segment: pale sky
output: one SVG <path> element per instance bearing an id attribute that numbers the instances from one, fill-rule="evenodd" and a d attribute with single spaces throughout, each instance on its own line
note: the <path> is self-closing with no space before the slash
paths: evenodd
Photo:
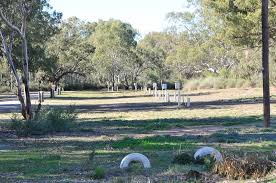
<path id="1" fill-rule="evenodd" d="M 53 7 L 56 10 L 63 13 L 63 20 L 71 16 L 76 16 L 82 20 L 94 22 L 100 19 L 107 20 L 111 18 L 116 19 L 120 19 L 121 21 L 129 23 L 143 35 L 153 31 L 161 31 L 166 28 L 166 24 L 165 17 L 167 13 L 174 11 L 182 11 L 186 0 L 50 0 L 50 3 Z"/>

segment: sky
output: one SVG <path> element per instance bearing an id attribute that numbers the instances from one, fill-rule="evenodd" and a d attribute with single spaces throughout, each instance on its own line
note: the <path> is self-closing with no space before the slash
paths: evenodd
<path id="1" fill-rule="evenodd" d="M 53 6 L 54 10 L 56 10 L 63 13 L 63 19 L 65 19 L 72 16 L 76 16 L 82 20 L 93 22 L 100 20 L 108 20 L 111 18 L 120 20 L 124 22 L 129 23 L 137 30 L 141 33 L 142 36 L 150 32 L 157 31 L 161 31 L 165 29 L 167 24 L 165 18 L 167 13 L 174 11 L 183 11 L 184 4 L 186 0 L 50 0 L 50 4 Z"/>

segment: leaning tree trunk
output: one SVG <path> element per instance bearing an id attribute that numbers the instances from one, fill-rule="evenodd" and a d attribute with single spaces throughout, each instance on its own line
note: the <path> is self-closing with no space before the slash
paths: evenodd
<path id="1" fill-rule="evenodd" d="M 27 120 L 32 119 L 32 113 L 31 102 L 29 84 L 29 66 L 28 49 L 26 35 L 27 21 L 27 17 L 30 13 L 31 8 L 27 6 L 27 1 L 20 1 L 20 2 L 19 6 L 21 11 L 20 13 L 22 17 L 21 18 L 21 24 L 20 28 L 15 25 L 13 21 L 6 17 L 3 12 L 6 10 L 1 7 L 0 8 L 0 17 L 5 24 L 12 30 L 12 34 L 11 38 L 13 38 L 13 32 L 17 32 L 20 37 L 22 42 L 23 60 L 23 65 L 22 63 L 23 71 L 23 80 L 25 95 L 25 100 L 23 103 L 22 96 L 21 83 L 16 70 L 15 65 L 13 61 L 11 56 L 12 54 L 12 49 L 13 39 L 10 40 L 10 47 L 7 46 L 7 43 L 2 32 L 1 31 L 2 42 L 4 46 L 6 43 L 7 49 L 3 48 L 7 53 L 6 55 L 8 59 L 10 65 L 13 66 L 13 72 L 17 80 L 17 87 L 18 91 L 17 95 L 19 100 L 21 104 L 21 108 L 23 117 Z"/>

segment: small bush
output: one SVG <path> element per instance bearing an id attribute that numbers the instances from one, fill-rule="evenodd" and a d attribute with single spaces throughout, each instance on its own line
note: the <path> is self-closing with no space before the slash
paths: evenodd
<path id="1" fill-rule="evenodd" d="M 32 83 L 31 81 L 30 86 L 30 91 L 40 91 L 38 90 L 44 91 L 48 91 L 50 89 L 50 85 L 49 85 L 43 83 L 39 85 L 38 83 Z"/>
<path id="2" fill-rule="evenodd" d="M 227 79 L 223 78 L 216 78 L 218 79 L 214 80 L 214 88 L 217 89 L 225 89 L 226 87 Z"/>
<path id="3" fill-rule="evenodd" d="M 76 120 L 77 116 L 72 106 L 68 107 L 70 108 L 65 109 L 54 107 L 47 107 L 43 108 L 35 118 L 31 120 L 26 121 L 18 118 L 19 117 L 13 116 L 12 120 L 11 129 L 15 130 L 16 134 L 20 136 L 39 135 L 56 132 L 65 132 L 70 130 L 73 126 L 73 122 Z"/>
<path id="4" fill-rule="evenodd" d="M 187 153 L 180 153 L 182 154 L 177 154 L 174 158 L 172 162 L 174 164 L 180 164 L 184 165 L 186 164 L 190 164 L 194 162 L 194 158 L 192 157 L 193 156 Z"/>
<path id="5" fill-rule="evenodd" d="M 204 166 L 208 171 L 210 171 L 214 168 L 216 161 L 214 157 L 209 155 L 207 156 L 206 156 L 203 158 Z"/>
<path id="6" fill-rule="evenodd" d="M 184 86 L 184 90 L 189 91 L 191 91 L 199 89 L 216 89 L 235 88 L 243 88 L 256 87 L 260 86 L 259 81 L 260 80 L 253 80 L 237 79 L 233 78 L 217 77 L 207 77 L 205 78 L 193 79 L 187 82 Z"/>
<path id="7" fill-rule="evenodd" d="M 199 84 L 199 88 L 202 89 L 209 89 L 214 88 L 215 79 L 213 78 L 206 78 L 202 80 Z"/>
<path id="8" fill-rule="evenodd" d="M 200 81 L 195 79 L 196 80 L 192 80 L 188 82 L 186 82 L 188 83 L 184 85 L 185 90 L 190 91 L 196 90 L 200 87 L 199 86 Z"/>
<path id="9" fill-rule="evenodd" d="M 96 167 L 95 171 L 93 175 L 93 178 L 96 179 L 104 179 L 105 177 L 105 173 L 106 175 L 105 170 L 105 169 L 101 167 Z"/>
<path id="10" fill-rule="evenodd" d="M 226 156 L 222 162 L 215 165 L 213 171 L 218 174 L 232 179 L 239 179 L 258 178 L 263 177 L 269 173 L 272 170 L 273 166 L 272 162 L 268 160 L 264 157 L 260 157 L 257 155 L 249 155 L 251 156 L 240 158 L 232 156 Z"/>

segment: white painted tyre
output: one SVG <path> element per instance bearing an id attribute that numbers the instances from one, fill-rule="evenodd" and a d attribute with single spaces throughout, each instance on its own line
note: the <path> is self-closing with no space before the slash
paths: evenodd
<path id="1" fill-rule="evenodd" d="M 149 159 L 144 155 L 139 153 L 133 153 L 129 154 L 123 158 L 121 162 L 120 167 L 122 169 L 128 168 L 130 162 L 134 161 L 138 161 L 142 163 L 145 169 L 146 168 L 150 168 L 151 166 Z"/>
<path id="2" fill-rule="evenodd" d="M 222 161 L 223 159 L 221 153 L 217 150 L 211 147 L 204 147 L 199 149 L 198 149 L 194 155 L 194 159 L 200 159 L 207 155 L 209 155 L 213 156 L 216 160 L 216 162 Z"/>

